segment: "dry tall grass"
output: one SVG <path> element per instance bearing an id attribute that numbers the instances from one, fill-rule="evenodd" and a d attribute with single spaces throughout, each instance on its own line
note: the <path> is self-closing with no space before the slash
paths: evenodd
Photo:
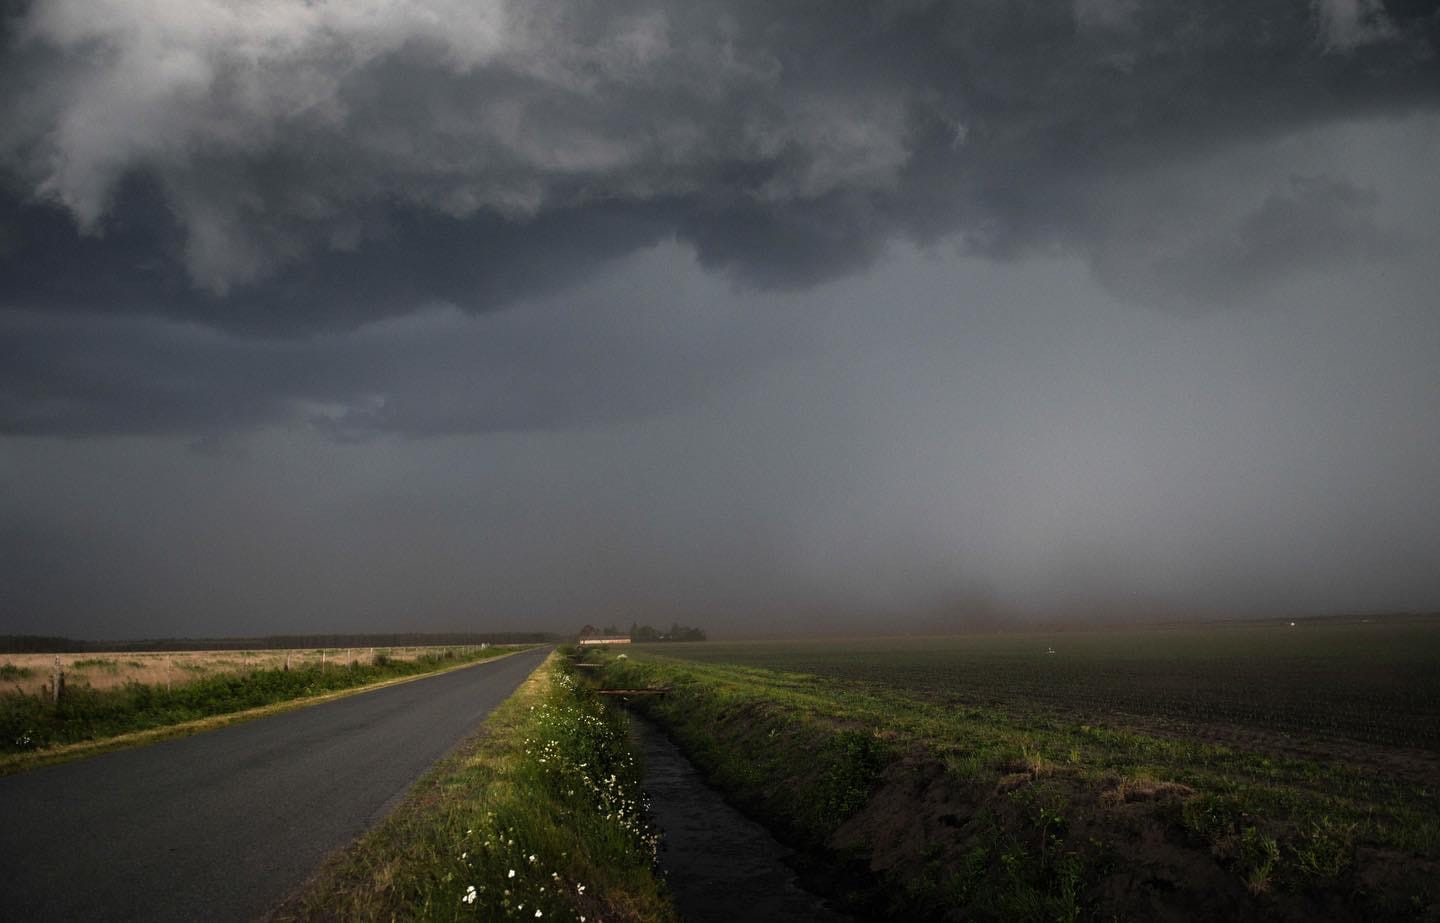
<path id="1" fill-rule="evenodd" d="M 29 675 L 8 678 L 4 683 L 6 690 L 18 688 L 25 693 L 38 693 L 50 683 L 57 655 L 68 685 L 87 685 L 96 689 L 115 688 L 131 682 L 161 686 L 176 686 L 206 677 L 262 669 L 279 669 L 287 664 L 292 668 L 322 663 L 322 656 L 326 665 L 370 664 L 380 654 L 394 660 L 412 660 L 426 653 L 454 649 L 458 651 L 469 647 L 451 646 L 406 647 L 148 652 L 91 652 L 76 654 L 0 654 L 0 666 L 8 664 Z"/>

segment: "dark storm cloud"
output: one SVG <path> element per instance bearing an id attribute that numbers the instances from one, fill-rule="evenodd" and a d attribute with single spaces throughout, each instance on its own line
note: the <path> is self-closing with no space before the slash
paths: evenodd
<path id="1" fill-rule="evenodd" d="M 714 303 L 715 290 L 687 292 L 688 310 L 667 301 L 677 293 L 660 261 L 677 255 L 665 247 L 625 267 L 650 279 L 645 285 L 601 275 L 586 295 L 532 304 L 527 310 L 475 318 L 441 307 L 343 332 L 288 338 L 232 336 L 199 324 L 142 317 L 77 315 L 54 317 L 31 312 L 0 312 L 0 435 L 203 435 L 195 447 L 202 452 L 224 452 L 223 433 L 275 422 L 307 426 L 344 441 L 390 432 L 414 436 L 574 427 L 620 421 L 661 413 L 704 394 L 721 368 L 730 377 L 787 351 L 787 333 L 775 326 L 761 343 L 742 338 L 729 312 Z"/>
<path id="2" fill-rule="evenodd" d="M 1433 7 L 1354 0 L 1274 4 L 919 2 L 781 9 L 765 4 L 467 4 L 439 1 L 356 9 L 336 4 L 270 4 L 263 16 L 227 3 L 49 1 L 34 3 L 11 29 L 0 140 L 10 172 L 5 284 L 35 307 L 122 302 L 131 310 L 199 313 L 204 322 L 285 331 L 409 310 L 428 296 L 483 310 L 673 231 L 696 245 L 702 261 L 764 284 L 802 284 L 858 267 L 895 234 L 924 239 L 960 230 L 986 252 L 1009 253 L 1083 239 L 1095 230 L 1092 179 L 1324 119 L 1434 103 L 1440 95 Z M 59 204 L 67 216 L 17 211 L 15 198 Z"/>
<path id="3" fill-rule="evenodd" d="M 220 294 L 195 287 L 181 262 L 166 257 L 182 248 L 184 232 L 152 183 L 132 180 L 121 187 L 103 235 L 81 235 L 68 215 L 54 205 L 0 197 L 0 290 L 9 293 L 4 306 L 63 314 L 152 315 L 254 335 L 284 337 L 345 329 L 442 301 L 486 309 L 565 287 L 611 259 L 657 241 L 664 232 L 660 221 L 640 208 L 617 205 L 549 213 L 519 225 L 490 213 L 463 220 L 399 208 L 383 216 L 384 235 L 360 248 L 322 248 L 263 283 Z"/>

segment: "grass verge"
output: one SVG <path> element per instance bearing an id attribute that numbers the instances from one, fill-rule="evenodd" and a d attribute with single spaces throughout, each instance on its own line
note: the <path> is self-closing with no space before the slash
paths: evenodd
<path id="1" fill-rule="evenodd" d="M 517 652 L 522 647 L 491 647 L 465 655 L 442 652 L 413 659 L 325 669 L 262 670 L 211 677 L 172 689 L 136 684 L 105 691 L 82 686 L 68 687 L 59 707 L 40 696 L 21 693 L 0 694 L 0 776 L 109 751 L 171 739 L 428 676 Z"/>
<path id="2" fill-rule="evenodd" d="M 634 705 L 664 726 L 697 765 L 738 803 L 830 872 L 831 892 L 869 916 L 944 920 L 1213 919 L 1440 919 L 1440 821 L 1433 784 L 1337 763 L 1313 761 L 1084 724 L 1046 712 L 944 704 L 898 691 L 814 676 L 719 664 L 698 664 L 636 650 L 622 657 L 609 652 L 588 654 L 606 664 L 598 679 L 611 688 L 673 687 L 670 695 L 638 699 Z"/>
<path id="3" fill-rule="evenodd" d="M 479 733 L 431 771 L 383 823 L 329 860 L 316 875 L 273 916 L 276 921 L 485 920 L 544 920 L 667 923 L 676 918 L 654 869 L 656 840 L 645 825 L 640 769 L 630 749 L 624 719 L 575 684 L 554 653 L 487 721 Z"/>

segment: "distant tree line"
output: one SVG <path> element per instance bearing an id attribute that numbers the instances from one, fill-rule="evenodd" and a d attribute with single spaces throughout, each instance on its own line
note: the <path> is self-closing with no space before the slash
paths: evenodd
<path id="1" fill-rule="evenodd" d="M 648 625 L 641 625 L 632 622 L 629 632 L 632 643 L 679 641 L 706 641 L 707 637 L 704 630 L 696 627 L 688 627 L 675 623 L 665 632 Z"/>
<path id="2" fill-rule="evenodd" d="M 488 632 L 484 633 L 376 633 L 279 635 L 245 638 L 174 638 L 121 641 L 107 640 L 91 641 L 60 637 L 29 635 L 0 635 L 0 653 L 78 653 L 107 651 L 124 652 L 204 650 L 240 650 L 366 647 L 407 647 L 453 645 L 549 643 L 558 640 L 558 635 L 546 632 Z"/>

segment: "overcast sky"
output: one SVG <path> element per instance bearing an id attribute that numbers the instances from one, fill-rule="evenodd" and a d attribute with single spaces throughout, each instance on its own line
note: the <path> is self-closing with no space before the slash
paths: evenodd
<path id="1" fill-rule="evenodd" d="M 717 634 L 958 628 L 996 618 L 1177 617 L 1440 609 L 1440 12 L 1427 0 L 997 0 L 822 3 L 529 0 L 0 0 L 0 631 L 107 637 L 330 631 L 558 629 L 609 621 L 698 622 Z"/>

